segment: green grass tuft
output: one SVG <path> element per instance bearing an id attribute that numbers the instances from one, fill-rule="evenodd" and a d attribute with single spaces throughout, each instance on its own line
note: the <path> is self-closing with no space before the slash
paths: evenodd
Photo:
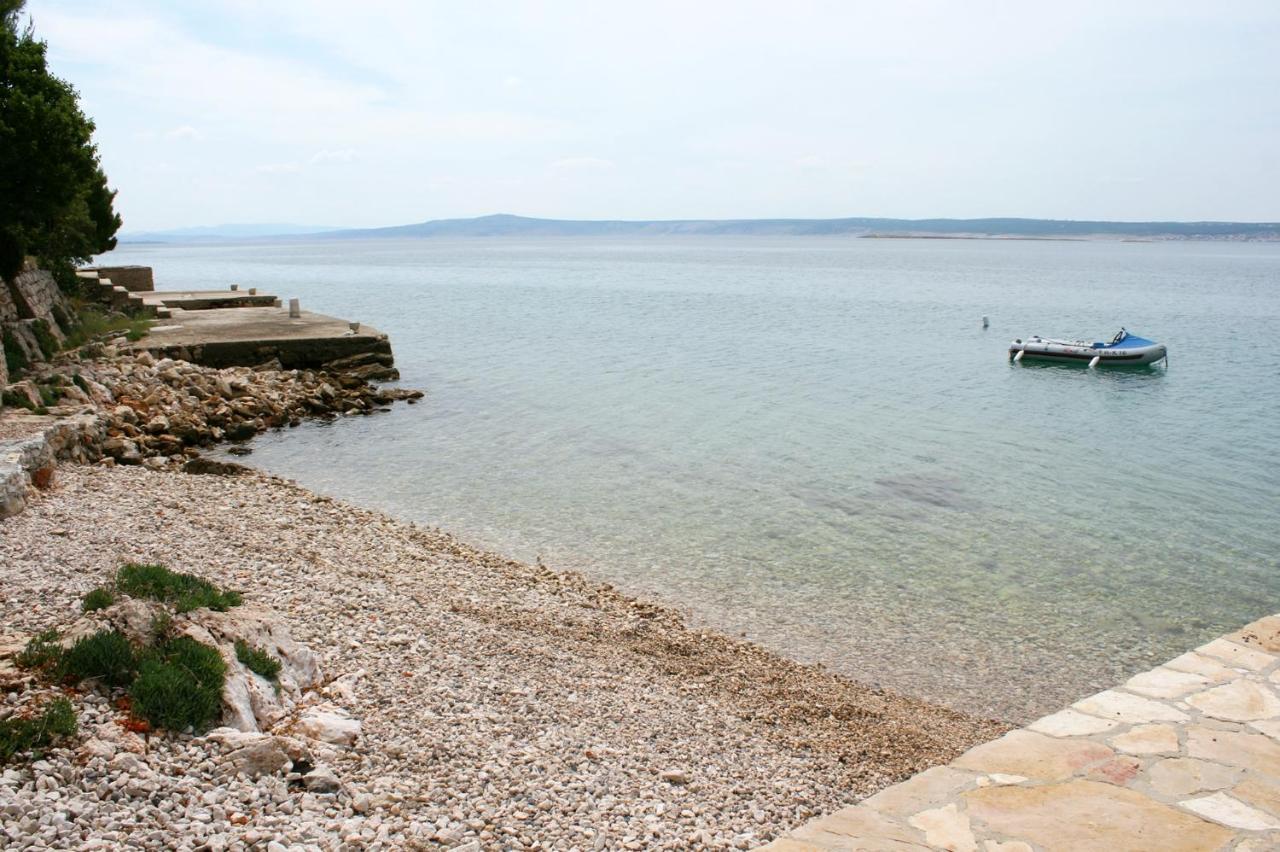
<path id="1" fill-rule="evenodd" d="M 77 681 L 96 679 L 109 686 L 118 687 L 128 686 L 133 679 L 138 665 L 137 655 L 131 643 L 123 634 L 112 630 L 104 630 L 75 642 L 62 656 L 58 669 L 65 678 Z"/>
<path id="2" fill-rule="evenodd" d="M 139 598 L 148 598 L 173 604 L 178 613 L 185 613 L 203 607 L 218 611 L 224 611 L 242 603 L 242 597 L 238 592 L 221 590 L 211 583 L 193 575 L 174 572 L 161 565 L 130 563 L 119 568 L 116 580 L 116 588 L 120 593 Z"/>
<path id="3" fill-rule="evenodd" d="M 130 690 L 134 710 L 154 726 L 180 731 L 190 728 L 200 732 L 209 727 L 221 714 L 221 691 L 225 682 L 226 665 L 218 651 L 184 635 L 165 643 L 145 659 Z"/>
<path id="4" fill-rule="evenodd" d="M 107 608 L 115 602 L 115 594 L 110 590 L 103 587 L 98 587 L 87 593 L 82 600 L 81 608 L 83 613 L 87 613 Z"/>
<path id="5" fill-rule="evenodd" d="M 51 628 L 41 632 L 30 639 L 22 651 L 16 654 L 14 658 L 15 662 L 20 668 L 35 670 L 51 670 L 57 665 L 61 658 L 64 649 L 58 644 L 59 636 L 57 630 Z"/>
<path id="6" fill-rule="evenodd" d="M 73 707 L 66 698 L 56 698 L 47 704 L 40 715 L 29 718 L 11 718 L 0 720 L 0 765 L 7 763 L 17 754 L 30 751 L 36 758 L 59 738 L 73 735 L 76 731 L 76 720 Z"/>
<path id="7" fill-rule="evenodd" d="M 234 642 L 237 660 L 253 672 L 273 682 L 277 680 L 283 664 L 263 649 L 251 646 L 243 640 L 238 639 Z"/>

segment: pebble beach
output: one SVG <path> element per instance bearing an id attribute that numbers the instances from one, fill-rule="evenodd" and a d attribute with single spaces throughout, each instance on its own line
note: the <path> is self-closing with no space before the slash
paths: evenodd
<path id="1" fill-rule="evenodd" d="M 337 691 L 364 726 L 358 742 L 329 756 L 340 789 L 327 794 L 301 789 L 290 776 L 234 774 L 214 737 L 118 734 L 114 708 L 93 692 L 73 694 L 83 737 L 97 730 L 92 753 L 73 741 L 31 763 L 10 765 L 0 777 L 0 848 L 287 849 L 571 849 L 752 848 L 807 820 L 958 755 L 1008 727 L 867 686 L 714 632 L 688 628 L 680 613 L 632 598 L 578 575 L 516 562 L 469 547 L 448 535 L 331 499 L 262 473 L 218 477 L 128 466 L 63 464 L 25 512 L 0 523 L 0 616 L 8 642 L 75 618 L 80 597 L 127 561 L 160 562 L 242 591 L 247 602 L 275 609 L 320 660 L 328 691 Z"/>

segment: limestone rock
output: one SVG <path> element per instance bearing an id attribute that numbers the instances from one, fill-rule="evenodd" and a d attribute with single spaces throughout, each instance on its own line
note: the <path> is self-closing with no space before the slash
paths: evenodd
<path id="1" fill-rule="evenodd" d="M 349 746 L 354 744 L 361 731 L 361 722 L 353 718 L 344 710 L 332 704 L 325 703 L 305 709 L 293 727 L 294 731 L 309 738 L 337 745 Z"/>
<path id="2" fill-rule="evenodd" d="M 319 764 L 312 771 L 303 776 L 302 781 L 308 791 L 314 793 L 337 793 L 341 788 L 341 783 L 337 777 L 327 765 Z"/>
<path id="3" fill-rule="evenodd" d="M 223 727 L 209 732 L 207 738 L 223 745 L 226 751 L 219 762 L 221 770 L 230 774 L 241 773 L 251 777 L 278 773 L 288 768 L 292 761 L 276 737 L 266 734 L 242 732 L 233 728 Z"/>

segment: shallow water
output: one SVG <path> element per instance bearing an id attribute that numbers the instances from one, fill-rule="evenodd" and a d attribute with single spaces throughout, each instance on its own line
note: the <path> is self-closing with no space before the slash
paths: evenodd
<path id="1" fill-rule="evenodd" d="M 161 288 L 251 286 L 302 299 L 305 308 L 366 322 L 390 334 L 405 384 L 429 391 L 420 405 L 260 438 L 250 461 L 310 487 L 445 529 L 513 556 L 574 569 L 686 608 L 691 617 L 857 677 L 984 714 L 1024 721 L 1280 607 L 1279 350 L 1268 345 L 1280 322 L 1280 244 L 725 238 L 712 239 L 383 241 L 124 247 L 108 260 L 154 265 Z M 1109 338 L 1121 324 L 1170 346 L 1169 368 L 1105 371 L 1007 362 L 1008 339 L 1029 334 Z"/>

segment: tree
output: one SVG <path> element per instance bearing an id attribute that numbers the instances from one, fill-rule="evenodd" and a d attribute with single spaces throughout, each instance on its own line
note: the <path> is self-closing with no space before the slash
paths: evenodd
<path id="1" fill-rule="evenodd" d="M 51 267 L 87 261 L 91 256 L 112 249 L 121 220 L 113 206 L 115 192 L 108 187 L 92 137 L 94 125 L 80 109 L 75 88 L 48 72 L 45 43 L 36 39 L 31 26 L 19 27 L 19 17 L 26 0 L 0 0 L 0 275 L 8 278 L 20 270 L 25 255 L 34 255 Z"/>

